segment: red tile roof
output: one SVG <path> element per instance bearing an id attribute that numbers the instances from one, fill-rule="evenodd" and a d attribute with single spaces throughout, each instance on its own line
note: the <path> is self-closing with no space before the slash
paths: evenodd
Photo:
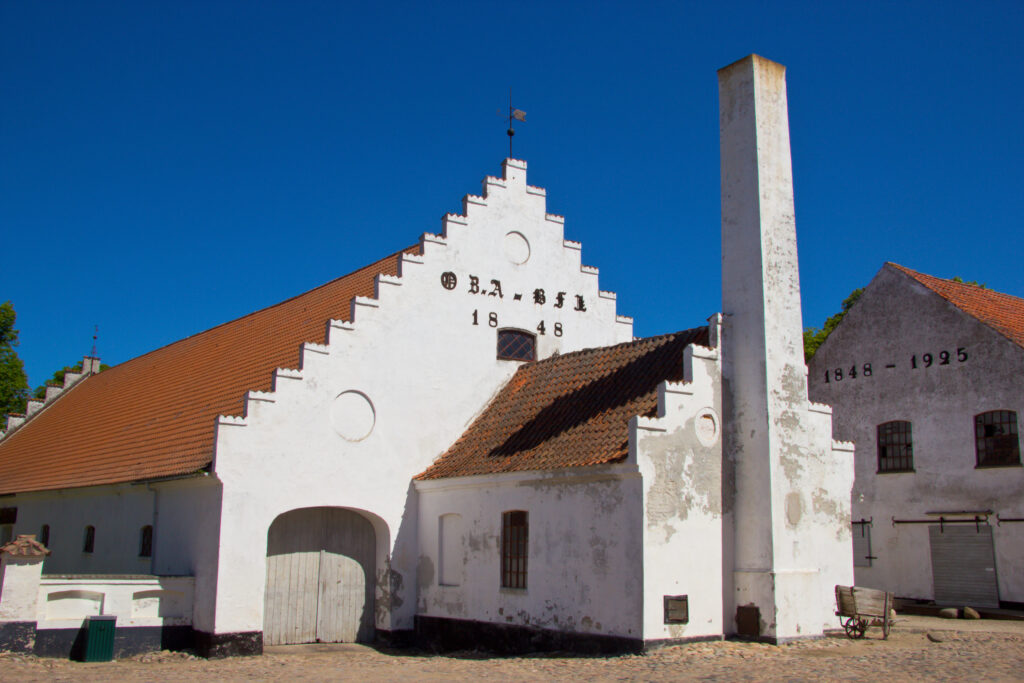
<path id="1" fill-rule="evenodd" d="M 276 367 L 297 367 L 302 342 L 323 342 L 328 319 L 351 320 L 351 300 L 356 296 L 374 296 L 374 277 L 379 273 L 397 275 L 401 252 L 288 300 L 173 343 L 82 380 L 0 442 L 0 494 L 46 490 L 133 481 L 186 474 L 207 468 L 212 460 L 217 415 L 242 415 L 245 393 L 250 390 L 270 391 Z"/>
<path id="2" fill-rule="evenodd" d="M 893 263 L 885 264 L 907 275 L 938 294 L 958 308 L 992 328 L 1020 346 L 1024 346 L 1024 299 L 987 289 L 980 286 L 943 279 L 917 272 Z"/>
<path id="3" fill-rule="evenodd" d="M 662 380 L 681 381 L 683 350 L 690 343 L 708 344 L 707 327 L 700 328 L 557 356 L 521 367 L 458 441 L 416 479 L 432 479 L 529 470 L 546 470 L 611 463 L 624 460 L 628 451 L 628 420 L 635 415 L 655 416 L 657 403 L 656 387 Z"/>

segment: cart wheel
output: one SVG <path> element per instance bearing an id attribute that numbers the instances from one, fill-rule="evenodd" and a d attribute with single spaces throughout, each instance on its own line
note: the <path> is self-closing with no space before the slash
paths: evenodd
<path id="1" fill-rule="evenodd" d="M 858 639 L 863 638 L 867 628 L 867 621 L 855 617 L 849 617 L 843 625 L 847 636 L 852 639 Z"/>

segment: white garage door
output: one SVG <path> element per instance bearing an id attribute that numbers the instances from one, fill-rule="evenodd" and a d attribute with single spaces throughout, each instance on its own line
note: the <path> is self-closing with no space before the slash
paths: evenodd
<path id="1" fill-rule="evenodd" d="M 934 593 L 936 603 L 949 605 L 999 608 L 999 602 L 991 526 L 985 525 L 962 524 L 964 525 L 929 526 Z"/>

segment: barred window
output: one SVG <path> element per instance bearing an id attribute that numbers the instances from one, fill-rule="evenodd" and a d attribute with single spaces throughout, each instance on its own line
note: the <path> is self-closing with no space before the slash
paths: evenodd
<path id="1" fill-rule="evenodd" d="M 895 472 L 913 472 L 912 426 L 910 421 L 891 421 L 877 426 L 878 468 L 878 473 Z"/>
<path id="2" fill-rule="evenodd" d="M 91 525 L 85 527 L 83 543 L 83 553 L 94 553 L 95 537 L 95 527 Z"/>
<path id="3" fill-rule="evenodd" d="M 501 582 L 502 587 L 509 588 L 525 589 L 527 585 L 528 523 L 528 513 L 524 511 L 509 511 L 502 514 L 502 559 Z"/>
<path id="4" fill-rule="evenodd" d="M 497 359 L 528 361 L 536 361 L 536 350 L 535 335 L 519 330 L 507 329 L 498 331 L 497 350 Z"/>
<path id="5" fill-rule="evenodd" d="M 146 525 L 141 528 L 140 532 L 139 557 L 152 557 L 153 535 L 153 527 L 150 525 Z"/>
<path id="6" fill-rule="evenodd" d="M 1016 412 L 1012 411 L 996 410 L 975 415 L 976 459 L 976 467 L 984 467 L 1020 465 L 1020 455 Z"/>

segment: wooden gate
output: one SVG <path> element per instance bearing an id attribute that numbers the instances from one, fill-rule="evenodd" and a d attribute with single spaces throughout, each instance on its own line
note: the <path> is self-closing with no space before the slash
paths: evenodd
<path id="1" fill-rule="evenodd" d="M 357 513 L 339 508 L 307 508 L 288 512 L 278 517 L 271 526 L 268 535 L 267 572 L 264 618 L 264 644 L 269 645 L 315 642 L 365 642 L 374 638 L 375 533 L 369 521 Z"/>

